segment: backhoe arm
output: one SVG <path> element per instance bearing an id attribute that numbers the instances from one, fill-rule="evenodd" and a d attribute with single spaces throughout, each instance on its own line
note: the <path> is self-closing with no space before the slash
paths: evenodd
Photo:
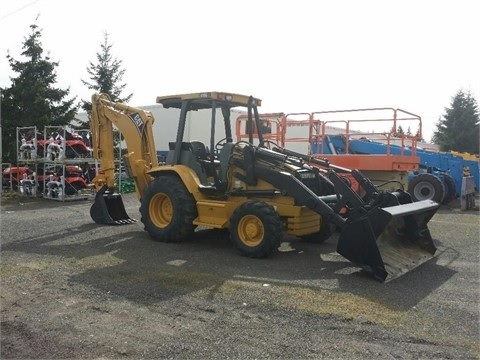
<path id="1" fill-rule="evenodd" d="M 140 198 L 151 177 L 146 173 L 149 169 L 158 165 L 152 127 L 154 119 L 150 112 L 120 103 L 112 102 L 106 94 L 93 94 L 92 99 L 92 109 L 90 121 L 93 143 L 93 156 L 100 161 L 100 166 L 103 172 L 97 175 L 93 181 L 97 190 L 105 186 L 112 191 L 115 187 L 115 148 L 113 126 L 119 129 L 125 140 L 127 148 L 127 153 L 124 157 L 125 166 L 129 175 L 135 181 L 137 197 Z"/>

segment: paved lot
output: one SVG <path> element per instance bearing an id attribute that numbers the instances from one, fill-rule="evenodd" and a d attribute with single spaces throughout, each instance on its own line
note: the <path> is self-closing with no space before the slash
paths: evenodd
<path id="1" fill-rule="evenodd" d="M 154 243 L 143 230 L 141 223 L 123 226 L 100 226 L 92 223 L 89 214 L 90 201 L 66 202 L 19 198 L 3 199 L 1 206 L 1 358 L 189 358 L 248 359 L 252 358 L 413 359 L 480 359 L 479 299 L 480 259 L 479 211 L 461 211 L 456 207 L 441 207 L 430 223 L 430 229 L 438 249 L 435 258 L 409 273 L 386 284 L 379 283 L 366 276 L 335 252 L 336 236 L 321 245 L 309 244 L 293 238 L 285 238 L 279 252 L 267 259 L 259 260 L 244 258 L 238 255 L 223 231 L 200 231 L 188 242 L 177 244 Z M 131 193 L 124 196 L 125 207 L 132 217 L 138 218 L 138 202 Z"/>

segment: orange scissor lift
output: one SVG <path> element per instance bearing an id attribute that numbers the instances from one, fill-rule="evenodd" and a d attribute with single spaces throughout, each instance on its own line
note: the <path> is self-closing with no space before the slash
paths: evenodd
<path id="1" fill-rule="evenodd" d="M 399 188 L 408 189 L 408 172 L 419 169 L 420 159 L 416 154 L 417 138 L 421 138 L 422 125 L 420 116 L 411 113 L 401 109 L 389 108 L 367 108 L 362 109 L 323 111 L 307 113 L 276 113 L 259 115 L 265 128 L 271 131 L 266 133 L 262 131 L 263 137 L 267 142 L 272 142 L 283 148 L 294 150 L 319 159 L 326 159 L 331 164 L 349 169 L 355 169 L 359 170 L 376 185 L 384 190 L 392 191 Z M 382 152 L 377 154 L 352 152 L 350 144 L 353 139 L 385 144 Z M 237 119 L 236 129 L 237 141 L 248 139 L 246 128 L 247 115 L 240 115 Z M 416 136 L 404 134 L 396 134 L 399 127 L 410 129 L 416 129 Z M 359 190 L 360 188 L 354 179 L 347 173 L 342 175 L 351 182 L 352 189 Z M 341 138 L 343 142 L 340 147 L 337 140 Z M 338 143 L 332 142 L 332 138 L 336 139 Z"/>

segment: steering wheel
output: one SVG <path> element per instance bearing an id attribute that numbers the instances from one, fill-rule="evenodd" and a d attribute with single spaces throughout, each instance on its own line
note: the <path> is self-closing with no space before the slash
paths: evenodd
<path id="1" fill-rule="evenodd" d="M 227 138 L 224 138 L 220 140 L 215 144 L 215 150 L 216 152 L 220 152 L 223 147 L 226 143 Z"/>

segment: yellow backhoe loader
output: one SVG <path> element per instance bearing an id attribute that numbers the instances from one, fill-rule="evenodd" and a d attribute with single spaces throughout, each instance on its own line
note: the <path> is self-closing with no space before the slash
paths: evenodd
<path id="1" fill-rule="evenodd" d="M 359 171 L 346 169 L 277 146 L 263 137 L 258 109 L 262 100 L 249 96 L 219 92 L 198 93 L 156 97 L 156 102 L 167 108 L 180 109 L 176 140 L 170 142 L 165 163 L 158 163 L 152 129 L 154 118 L 150 112 L 111 101 L 106 94 L 93 94 L 92 99 L 91 128 L 92 132 L 94 157 L 100 161 L 102 172 L 93 179 L 98 192 L 90 211 L 92 219 L 98 224 L 126 224 L 134 222 L 127 214 L 120 194 L 116 192 L 113 129 L 117 127 L 124 137 L 128 153 L 124 157 L 125 166 L 136 185 L 136 194 L 140 202 L 140 216 L 145 229 L 154 240 L 165 242 L 181 241 L 188 238 L 198 226 L 229 230 L 230 238 L 243 256 L 263 258 L 277 250 L 284 235 L 288 234 L 319 243 L 329 238 L 335 229 L 340 232 L 337 247 L 337 252 L 382 282 L 392 280 L 432 258 L 436 251 L 427 224 L 440 205 L 430 200 L 412 202 L 410 195 L 402 190 L 391 192 L 381 192 Z M 208 144 L 198 141 L 185 141 L 184 136 L 188 112 L 210 110 L 210 139 Z M 233 142 L 231 126 L 231 109 L 239 107 L 248 113 L 249 141 Z M 364 190 L 362 198 L 352 190 L 341 176 L 341 172 L 349 172 L 360 184 Z M 217 120 L 224 123 L 224 131 L 219 137 L 215 132 Z"/>

